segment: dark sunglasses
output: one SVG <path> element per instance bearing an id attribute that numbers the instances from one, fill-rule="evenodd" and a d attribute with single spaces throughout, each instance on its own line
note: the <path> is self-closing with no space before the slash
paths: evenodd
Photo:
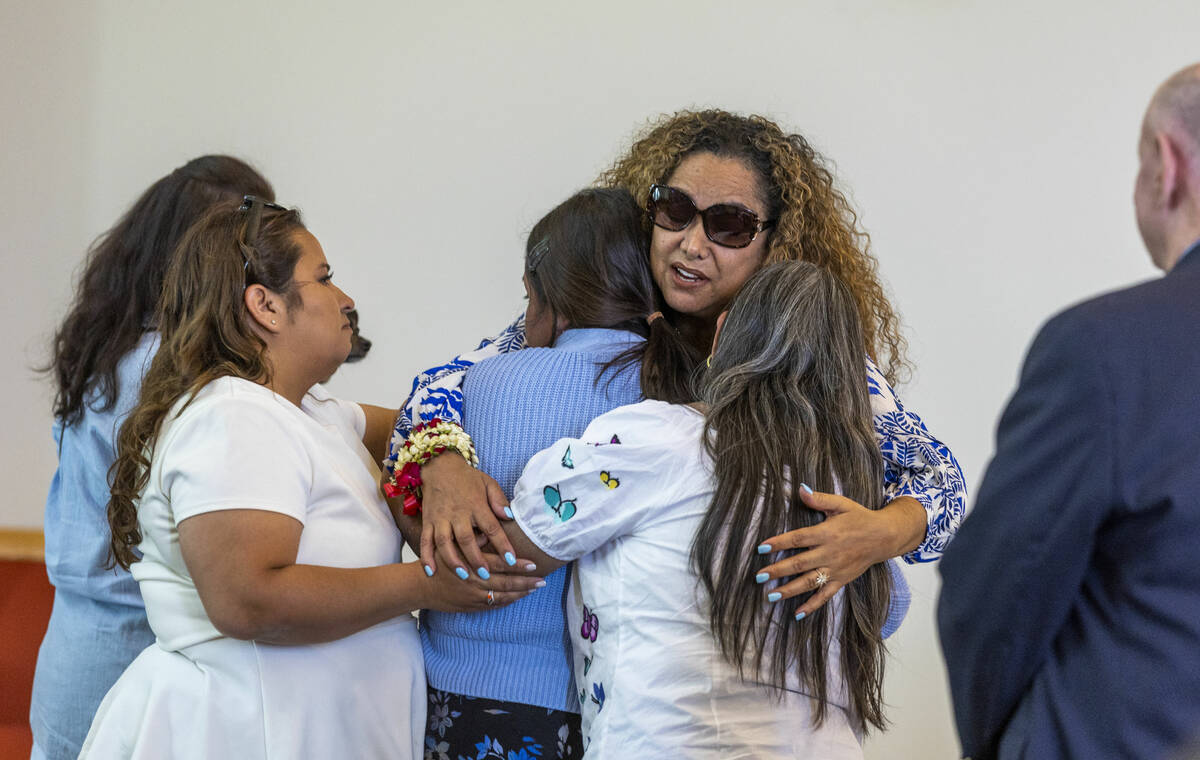
<path id="1" fill-rule="evenodd" d="M 250 264 L 256 253 L 248 242 L 257 238 L 264 208 L 268 208 L 279 211 L 289 211 L 288 207 L 251 195 L 245 195 L 237 212 L 249 212 L 249 217 L 242 234 L 238 241 L 240 250 L 244 260 L 244 270 L 248 281 Z"/>
<path id="2" fill-rule="evenodd" d="M 692 199 L 681 190 L 666 185 L 652 184 L 646 209 L 655 225 L 671 231 L 684 230 L 699 213 L 706 237 L 715 244 L 730 248 L 743 248 L 751 244 L 759 232 L 774 225 L 774 220 L 760 221 L 755 213 L 743 207 L 731 204 L 715 204 L 703 210 L 698 209 Z"/>

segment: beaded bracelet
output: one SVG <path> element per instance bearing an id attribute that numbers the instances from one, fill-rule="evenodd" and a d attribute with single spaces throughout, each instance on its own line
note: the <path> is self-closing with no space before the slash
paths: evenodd
<path id="1" fill-rule="evenodd" d="M 435 417 L 427 422 L 414 426 L 404 444 L 396 452 L 391 476 L 383 488 L 385 495 L 391 498 L 403 496 L 403 513 L 412 517 L 421 512 L 421 466 L 436 456 L 448 450 L 456 451 L 474 467 L 478 467 L 478 460 L 472 440 L 459 424 L 450 420 L 445 421 Z"/>

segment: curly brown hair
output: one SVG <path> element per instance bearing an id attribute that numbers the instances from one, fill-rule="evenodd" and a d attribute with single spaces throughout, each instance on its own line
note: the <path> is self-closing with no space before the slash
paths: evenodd
<path id="1" fill-rule="evenodd" d="M 857 215 L 843 193 L 835 187 L 833 175 L 823 158 L 800 133 L 785 133 L 776 123 L 760 115 L 743 116 L 717 109 L 700 111 L 679 111 L 650 124 L 628 152 L 598 178 L 597 185 L 623 187 L 638 199 L 647 199 L 651 184 L 665 183 L 685 156 L 700 152 L 743 160 L 758 175 L 765 191 L 769 218 L 777 220 L 770 234 L 764 265 L 785 260 L 806 260 L 831 272 L 849 288 L 861 317 L 867 349 L 890 384 L 895 384 L 907 374 L 906 341 L 901 332 L 899 316 L 888 299 L 878 273 L 878 263 L 869 250 L 869 235 L 859 227 Z M 644 222 L 649 235 L 651 221 Z"/>

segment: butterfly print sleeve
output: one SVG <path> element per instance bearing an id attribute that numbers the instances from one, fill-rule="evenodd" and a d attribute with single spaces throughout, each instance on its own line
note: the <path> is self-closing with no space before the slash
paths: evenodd
<path id="1" fill-rule="evenodd" d="M 579 439 L 563 439 L 532 457 L 515 488 L 511 506 L 523 533 L 547 555 L 563 561 L 574 560 L 621 536 L 632 533 L 647 513 L 646 505 L 670 498 L 672 463 L 671 448 L 653 435 L 654 426 L 663 424 L 639 410 L 640 404 L 615 410 L 595 419 Z"/>
<path id="2" fill-rule="evenodd" d="M 916 549 L 903 556 L 908 563 L 935 561 L 939 558 L 961 523 L 965 513 L 966 497 L 966 483 L 961 468 L 948 447 L 932 435 L 918 415 L 905 409 L 874 363 L 867 359 L 868 383 L 874 423 L 885 465 L 885 491 L 890 500 L 904 495 L 914 498 L 924 506 L 927 514 L 927 532 L 924 540 Z"/>
<path id="3" fill-rule="evenodd" d="M 394 469 L 397 449 L 403 445 L 415 424 L 435 418 L 462 423 L 463 401 L 461 389 L 467 369 L 484 359 L 523 348 L 525 344 L 524 313 L 496 336 L 483 340 L 475 350 L 457 356 L 446 363 L 419 373 L 413 380 L 412 389 L 397 418 L 384 466 L 389 473 Z"/>

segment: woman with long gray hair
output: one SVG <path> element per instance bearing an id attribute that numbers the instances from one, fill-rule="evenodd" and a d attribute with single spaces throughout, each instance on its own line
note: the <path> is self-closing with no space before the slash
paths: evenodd
<path id="1" fill-rule="evenodd" d="M 867 390 L 863 328 L 850 290 L 825 268 L 796 261 L 768 265 L 750 278 L 721 320 L 695 405 L 646 400 L 596 417 L 579 439 L 565 439 L 532 457 L 516 487 L 507 531 L 518 551 L 545 570 L 576 561 L 567 611 L 574 653 L 574 674 L 583 713 L 585 756 L 623 756 L 862 758 L 861 736 L 885 725 L 882 697 L 884 649 L 881 633 L 892 592 L 887 566 L 875 563 L 797 625 L 807 594 L 775 585 L 763 565 L 778 557 L 761 539 L 816 524 L 825 517 L 812 506 L 812 489 L 846 495 L 871 510 L 883 507 L 882 473 Z"/>

